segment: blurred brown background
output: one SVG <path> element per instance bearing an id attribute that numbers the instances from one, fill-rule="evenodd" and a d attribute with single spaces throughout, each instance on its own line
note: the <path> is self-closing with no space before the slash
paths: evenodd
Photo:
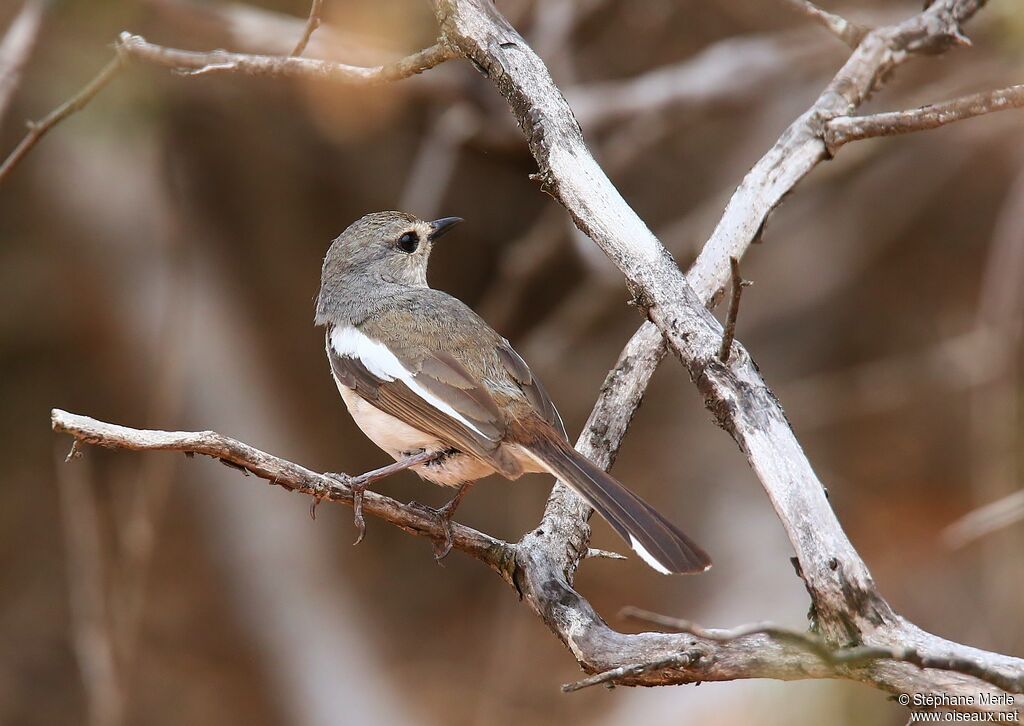
<path id="1" fill-rule="evenodd" d="M 428 544 L 374 520 L 356 549 L 350 509 L 325 505 L 311 522 L 307 501 L 207 460 L 87 450 L 72 466 L 61 463 L 70 442 L 49 432 L 47 411 L 55 406 L 134 426 L 214 429 L 318 469 L 358 472 L 386 462 L 351 423 L 331 382 L 311 313 L 322 257 L 331 239 L 358 215 L 386 208 L 468 219 L 434 254 L 431 283 L 468 301 L 510 339 L 544 379 L 572 432 L 579 430 L 608 368 L 640 320 L 618 276 L 528 177 L 535 167 L 500 98 L 466 63 L 453 62 L 401 84 L 370 89 L 221 77 L 182 78 L 156 68 L 134 67 L 41 143 L 0 189 L 0 722 L 7 724 L 363 724 L 678 724 L 901 724 L 907 715 L 876 690 L 843 682 L 753 682 L 560 694 L 558 684 L 580 677 L 572 657 L 491 573 L 457 552 L 436 567 Z M 1021 294 L 1024 278 L 1024 115 L 1008 112 L 922 134 L 857 143 L 814 172 L 776 213 L 742 267 L 750 280 L 737 330 L 779 395 L 843 522 L 893 606 L 925 629 L 987 649 L 1024 655 L 1024 527 L 1018 522 L 953 549 L 943 530 L 964 514 L 1021 488 Z M 774 2 L 759 0 L 501 1 L 499 5 L 548 62 L 613 181 L 685 266 L 693 258 L 742 175 L 813 98 L 847 55 L 842 44 Z M 762 490 L 727 436 L 714 427 L 680 365 L 665 360 L 614 471 L 709 549 L 717 566 L 704 577 L 662 579 L 634 560 L 585 562 L 577 584 L 613 624 L 618 607 L 632 604 L 720 627 L 767 619 L 802 627 L 808 600 L 789 563 L 791 549 Z M 19 140 L 23 119 L 40 117 L 86 82 L 111 56 L 111 42 L 124 28 L 169 45 L 287 52 L 298 38 L 306 0 L 260 0 L 258 8 L 168 0 L 92 2 L 53 2 L 0 134 L 4 155 Z M 992 0 L 968 29 L 976 47 L 902 67 L 869 109 L 902 108 L 1024 79 L 1024 10 L 1017 0 Z M 429 45 L 437 27 L 427 4 L 414 0 L 326 0 L 328 29 L 315 35 L 308 54 L 372 64 Z M 486 482 L 469 496 L 458 519 L 500 537 L 516 538 L 538 520 L 551 481 L 538 478 Z M 920 3 L 828 5 L 870 24 L 902 17 Z M 380 486 L 394 497 L 439 503 L 446 495 L 406 474 Z M 594 522 L 597 546 L 620 546 L 605 524 Z M 5 29 L 21 3 L 5 1 L 0 26 Z"/>

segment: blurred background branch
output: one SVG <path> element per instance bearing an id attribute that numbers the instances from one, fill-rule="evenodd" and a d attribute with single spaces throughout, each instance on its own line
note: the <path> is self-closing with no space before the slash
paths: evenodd
<path id="1" fill-rule="evenodd" d="M 0 41 L 0 121 L 2 121 L 20 80 L 23 68 L 27 62 L 40 30 L 45 6 L 43 0 L 32 0 L 25 3 L 18 14 L 10 24 Z"/>

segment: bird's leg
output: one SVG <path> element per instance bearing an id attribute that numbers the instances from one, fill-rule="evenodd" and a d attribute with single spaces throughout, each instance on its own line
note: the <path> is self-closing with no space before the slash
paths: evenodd
<path id="1" fill-rule="evenodd" d="M 443 533 L 443 541 L 435 542 L 434 551 L 435 560 L 439 563 L 450 553 L 453 545 L 452 540 L 451 523 L 454 515 L 462 500 L 470 488 L 473 482 L 469 481 L 462 483 L 454 497 L 444 505 L 438 508 L 424 507 L 436 516 Z"/>
<path id="2" fill-rule="evenodd" d="M 354 523 L 357 530 L 357 537 L 353 544 L 359 544 L 365 536 L 366 527 L 362 509 L 364 492 L 370 484 L 412 467 L 438 460 L 447 455 L 447 451 L 424 451 L 407 456 L 389 465 L 352 477 L 342 474 L 326 474 L 338 480 L 351 488 L 353 495 Z"/>

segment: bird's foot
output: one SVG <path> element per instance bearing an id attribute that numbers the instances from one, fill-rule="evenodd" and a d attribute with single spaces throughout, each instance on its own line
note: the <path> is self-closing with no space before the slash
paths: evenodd
<path id="1" fill-rule="evenodd" d="M 359 545 L 364 538 L 366 531 L 366 525 L 363 513 L 363 500 L 364 494 L 370 482 L 364 476 L 352 477 L 345 474 L 331 473 L 329 472 L 325 474 L 351 489 L 353 497 L 353 520 L 358 535 L 352 545 Z M 315 520 L 315 509 L 320 500 L 315 498 L 311 508 L 311 515 Z"/>
<path id="2" fill-rule="evenodd" d="M 448 502 L 441 507 L 435 508 L 414 501 L 411 505 L 430 513 L 435 518 L 441 530 L 441 537 L 433 540 L 434 557 L 437 564 L 442 564 L 442 560 L 446 558 L 453 548 L 452 528 L 451 527 L 454 515 L 463 498 L 472 484 L 468 482 L 461 485 L 455 496 Z"/>
<path id="3" fill-rule="evenodd" d="M 353 546 L 360 544 L 365 537 L 366 529 L 365 520 L 363 514 L 363 497 L 368 485 L 368 482 L 355 480 L 351 484 L 353 495 L 353 519 L 357 532 L 357 536 L 353 543 Z"/>

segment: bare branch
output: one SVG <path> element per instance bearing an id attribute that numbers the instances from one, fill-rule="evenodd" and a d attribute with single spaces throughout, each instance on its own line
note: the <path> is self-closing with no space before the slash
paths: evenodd
<path id="1" fill-rule="evenodd" d="M 869 29 L 851 22 L 839 15 L 825 11 L 808 0 L 782 0 L 788 5 L 815 21 L 850 47 L 855 49 L 867 33 Z"/>
<path id="2" fill-rule="evenodd" d="M 419 74 L 455 56 L 445 43 L 438 43 L 399 60 L 375 67 L 354 66 L 330 61 L 295 57 L 271 56 L 236 53 L 220 50 L 205 52 L 188 51 L 151 44 L 140 36 L 124 32 L 119 39 L 118 50 L 126 58 L 173 69 L 187 75 L 234 73 L 258 77 L 322 79 L 349 84 L 383 84 Z"/>
<path id="3" fill-rule="evenodd" d="M 50 413 L 53 431 L 69 434 L 81 443 L 137 451 L 173 451 L 208 456 L 245 473 L 250 473 L 286 489 L 303 493 L 318 499 L 354 504 L 354 489 L 340 477 L 315 472 L 212 431 L 184 432 L 132 429 L 55 409 Z M 444 537 L 444 531 L 436 519 L 418 508 L 404 505 L 386 496 L 368 491 L 363 494 L 365 512 L 389 522 L 411 534 L 434 538 Z M 512 578 L 508 571 L 511 548 L 507 543 L 453 522 L 451 528 L 453 546 L 484 562 L 510 582 Z"/>
<path id="4" fill-rule="evenodd" d="M 836 648 L 811 633 L 794 630 L 771 623 L 751 623 L 728 629 L 708 629 L 686 620 L 671 617 L 634 607 L 626 607 L 619 612 L 620 617 L 648 623 L 679 633 L 686 633 L 722 643 L 726 643 L 753 635 L 766 635 L 778 641 L 793 644 L 804 648 L 831 665 L 840 666 L 864 665 L 881 659 L 905 662 L 919 667 L 968 673 L 1010 693 L 1024 692 L 1024 671 L 1009 675 L 968 658 L 955 657 L 939 657 L 923 655 L 913 648 L 893 648 L 860 646 L 856 647 Z"/>
<path id="5" fill-rule="evenodd" d="M 117 46 L 118 55 L 78 94 L 41 121 L 30 125 L 29 132 L 0 167 L 0 184 L 18 163 L 53 126 L 85 106 L 108 84 L 127 60 L 136 60 L 170 68 L 189 75 L 216 73 L 234 73 L 262 77 L 299 78 L 315 78 L 345 83 L 373 85 L 403 79 L 420 73 L 454 57 L 453 51 L 445 43 L 439 43 L 393 62 L 373 67 L 353 66 L 329 61 L 292 57 L 243 54 L 218 50 L 204 53 L 164 47 L 150 43 L 140 36 L 124 32 L 120 36 Z M 311 23 L 315 12 L 318 23 L 318 9 L 315 2 L 311 12 Z"/>
<path id="6" fill-rule="evenodd" d="M 796 678 L 828 677 L 830 673 L 817 657 L 757 635 L 738 643 L 718 644 L 709 639 L 648 633 L 631 636 L 613 634 L 622 640 L 621 656 L 646 663 L 670 657 L 682 667 L 685 661 L 677 655 L 682 651 L 695 654 L 688 669 L 672 674 L 646 666 L 626 671 L 621 677 L 624 682 L 650 684 L 757 677 Z M 312 471 L 211 431 L 179 432 L 131 429 L 54 409 L 51 413 L 53 430 L 70 434 L 80 443 L 138 451 L 173 451 L 205 455 L 283 487 L 319 498 L 352 504 L 353 492 L 343 481 Z M 452 522 L 453 545 L 485 563 L 505 579 L 518 585 L 531 578 L 548 576 L 544 570 L 524 570 L 539 551 L 527 544 L 512 545 Z M 418 508 L 407 506 L 374 492 L 366 492 L 366 511 L 415 535 L 437 537 L 442 531 L 436 520 Z M 628 374 L 608 380 L 602 403 L 610 407 L 637 391 Z M 564 601 L 579 607 L 578 616 L 609 630 L 584 600 L 570 590 L 580 604 Z M 627 359 L 645 371 L 654 370 L 648 361 Z M 651 659 L 644 656 L 653 650 L 667 650 L 666 654 Z M 545 537 L 542 532 L 531 532 L 529 537 Z M 558 588 L 560 582 L 551 580 L 550 586 Z"/>
<path id="7" fill-rule="evenodd" d="M 979 0 L 939 0 L 919 14 L 902 22 L 870 31 L 810 108 L 786 129 L 773 147 L 750 170 L 732 196 L 717 226 L 688 273 L 689 282 L 701 294 L 708 289 L 716 301 L 729 280 L 729 256 L 740 256 L 763 229 L 772 211 L 795 186 L 820 163 L 830 158 L 822 137 L 827 120 L 848 114 L 877 89 L 896 67 L 918 54 L 935 53 L 957 44 L 961 36 L 959 24 L 970 19 L 984 3 Z"/>
<path id="8" fill-rule="evenodd" d="M 830 154 L 835 154 L 839 148 L 853 141 L 883 136 L 889 136 L 937 128 L 947 124 L 996 112 L 1024 107 L 1024 84 L 966 96 L 909 110 L 881 113 L 865 116 L 843 116 L 831 119 L 825 127 L 825 143 Z"/>
<path id="9" fill-rule="evenodd" d="M 802 117 L 747 177 L 758 187 L 738 190 L 719 228 L 729 237 L 705 247 L 705 273 L 683 277 L 669 255 L 624 200 L 592 158 L 570 109 L 539 58 L 487 0 L 434 0 L 445 37 L 480 68 L 506 100 L 525 134 L 540 171 L 535 177 L 621 270 L 638 299 L 696 382 L 716 419 L 736 440 L 766 490 L 797 552 L 823 637 L 829 642 L 847 642 L 852 636 L 872 647 L 912 647 L 937 657 L 949 651 L 1018 672 L 1022 661 L 968 648 L 926 633 L 900 618 L 878 594 L 867 569 L 837 521 L 818 480 L 777 401 L 742 347 L 737 345 L 736 360 L 727 368 L 716 358 L 723 330 L 704 307 L 703 292 L 712 297 L 720 287 L 722 261 L 747 247 L 783 194 L 827 155 L 821 136 L 822 119 L 838 116 L 859 103 L 909 52 L 938 51 L 960 38 L 959 25 L 981 6 L 980 0 L 941 0 L 912 20 L 868 34 L 814 108 Z M 540 527 L 517 545 L 517 583 L 526 600 L 571 649 L 587 670 L 596 671 L 654 661 L 680 652 L 646 643 L 638 657 L 639 642 L 609 629 L 569 584 L 574 565 L 585 550 L 587 508 L 556 486 Z M 877 664 L 853 677 L 896 692 L 976 692 L 979 682 L 969 675 L 923 676 L 911 665 L 895 663 Z M 605 466 L 614 456 L 619 439 L 600 435 L 604 422 L 628 420 L 646 385 L 644 374 L 629 375 L 629 409 L 595 414 L 577 449 Z M 651 684 L 712 679 L 691 670 L 687 673 L 644 673 L 625 682 Z M 787 651 L 768 670 L 787 678 Z M 762 215 L 746 236 L 733 224 Z M 642 332 L 647 344 L 658 348 L 656 330 Z M 629 355 L 643 359 L 651 351 L 635 345 Z M 752 664 L 747 660 L 733 672 L 750 676 Z M 738 209 L 739 199 L 749 203 L 748 209 Z"/>
<path id="10" fill-rule="evenodd" d="M 735 334 L 736 325 L 743 288 L 752 284 L 741 277 L 739 266 L 739 260 L 735 257 L 730 257 L 730 263 L 732 279 L 732 292 L 725 330 L 718 356 L 723 365 L 728 363 Z"/>
<path id="11" fill-rule="evenodd" d="M 49 130 L 69 116 L 82 109 L 113 79 L 122 66 L 122 58 L 118 56 L 108 63 L 80 92 L 53 111 L 39 122 L 30 122 L 28 133 L 0 166 L 0 182 L 1 184 L 21 160 Z"/>
<path id="12" fill-rule="evenodd" d="M 548 608 L 540 613 L 559 635 L 565 632 L 561 618 L 571 618 L 574 648 L 581 657 L 580 643 L 587 643 L 586 666 L 597 671 L 613 670 L 594 681 L 649 685 L 763 677 L 786 679 L 845 677 L 874 683 L 878 666 L 865 666 L 864 661 L 892 657 L 893 650 L 855 651 L 843 656 L 839 665 L 802 642 L 763 629 L 740 633 L 727 640 L 715 631 L 668 635 L 653 633 L 626 635 L 612 631 L 584 600 L 558 576 L 552 577 L 550 555 L 566 552 L 558 541 L 560 521 L 558 506 L 580 507 L 580 500 L 561 486 L 552 493 L 555 515 L 545 519 L 542 528 L 528 534 L 519 544 L 511 545 L 456 523 L 452 525 L 453 545 L 487 564 L 504 579 L 532 594 L 541 580 L 549 590 Z M 54 409 L 51 415 L 54 430 L 71 434 L 78 442 L 128 450 L 177 451 L 203 454 L 281 486 L 320 498 L 352 504 L 353 492 L 345 482 L 309 470 L 213 432 L 173 432 L 130 429 Z M 981 679 L 995 678 L 1013 686 L 1024 676 L 1024 663 L 968 648 L 965 655 L 930 655 L 917 645 L 902 656 L 908 662 L 978 674 Z M 606 415 L 642 392 L 642 385 L 657 363 L 653 360 L 626 355 L 606 381 L 596 414 Z M 387 497 L 367 491 L 366 511 L 418 536 L 438 537 L 440 528 L 436 520 L 418 508 L 405 506 Z M 906 678 L 901 692 L 958 694 L 966 691 L 955 681 L 938 681 L 925 675 Z M 618 413 L 607 435 L 620 439 L 628 423 Z M 588 426 L 578 447 L 585 449 L 600 433 Z M 971 692 L 978 692 L 977 681 L 971 681 Z M 671 620 L 661 624 L 678 626 L 681 621 Z M 645 330 L 660 335 L 653 324 Z M 602 556 L 591 550 L 585 551 L 588 556 Z M 607 467 L 607 456 L 597 458 Z"/>
<path id="13" fill-rule="evenodd" d="M 310 12 L 302 34 L 291 54 L 292 58 L 302 56 L 313 33 L 320 27 L 323 4 L 323 0 L 312 0 Z"/>
<path id="14" fill-rule="evenodd" d="M 2 121 L 7 108 L 20 80 L 22 69 L 30 54 L 42 23 L 44 4 L 43 0 L 27 0 L 18 14 L 14 19 L 0 42 L 0 121 Z"/>

